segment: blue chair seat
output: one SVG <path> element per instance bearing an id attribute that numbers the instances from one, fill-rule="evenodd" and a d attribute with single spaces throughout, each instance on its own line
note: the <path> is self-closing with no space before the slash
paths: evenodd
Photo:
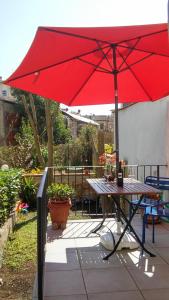
<path id="1" fill-rule="evenodd" d="M 156 188 L 157 189 L 161 189 L 162 187 L 162 183 L 165 185 L 166 189 L 169 188 L 169 177 L 167 182 L 164 178 L 161 184 L 161 178 L 160 178 L 153 176 L 147 176 L 145 179 L 145 184 L 149 185 Z M 154 194 L 156 195 L 148 196 L 150 197 L 144 196 L 143 198 L 140 204 L 139 203 L 139 208 L 144 208 L 148 206 L 157 204 L 157 201 L 160 201 L 160 195 Z M 131 215 L 133 208 L 133 207 L 137 205 L 139 201 L 139 199 L 132 199 L 130 205 L 130 215 Z M 164 184 L 163 182 L 164 180 L 165 182 Z"/>
<path id="2" fill-rule="evenodd" d="M 157 200 L 146 197 L 144 197 L 140 203 L 139 206 L 140 208 L 144 208 L 148 206 L 155 205 L 157 202 Z M 134 199 L 131 201 L 131 205 L 135 205 L 133 206 L 137 205 L 140 200 L 138 199 Z"/>
<path id="3" fill-rule="evenodd" d="M 159 217 L 163 219 L 163 220 L 167 219 L 168 221 L 169 217 L 169 201 L 161 201 L 155 205 L 153 205 L 145 207 L 144 211 L 143 222 L 142 240 L 143 244 L 145 241 L 145 233 L 148 217 L 151 216 L 152 218 L 153 231 L 152 232 L 152 241 L 154 244 L 155 240 L 155 217 Z"/>
<path id="4" fill-rule="evenodd" d="M 145 208 L 145 212 L 143 213 L 146 215 L 148 215 L 151 216 L 149 215 L 154 216 L 159 216 L 158 212 L 157 207 L 153 207 L 149 206 Z"/>

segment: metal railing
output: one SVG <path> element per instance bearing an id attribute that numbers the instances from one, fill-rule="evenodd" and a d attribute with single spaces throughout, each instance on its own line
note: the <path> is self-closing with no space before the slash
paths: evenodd
<path id="1" fill-rule="evenodd" d="M 76 166 L 72 167 L 67 166 L 62 168 L 52 167 L 52 176 L 54 182 L 64 182 L 69 184 L 73 186 L 76 191 L 78 191 L 79 186 L 82 193 L 79 194 L 77 199 L 73 199 L 72 211 L 76 214 L 79 209 L 83 217 L 86 214 L 93 216 L 100 216 L 102 213 L 101 209 L 99 206 L 98 198 L 95 199 L 95 202 L 92 198 L 91 189 L 89 192 L 89 188 L 86 184 L 86 178 L 95 177 L 100 177 L 103 171 L 101 166 Z M 49 170 L 50 169 L 46 168 L 42 177 L 37 195 L 37 238 L 37 258 L 38 264 L 37 269 L 38 277 L 37 275 L 38 287 L 38 299 L 43 300 L 44 273 L 45 251 L 46 238 L 47 220 L 48 209 L 47 208 L 47 198 L 46 191 L 48 186 L 49 174 Z M 146 176 L 150 175 L 159 176 L 165 176 L 165 169 L 168 165 L 129 165 L 124 167 L 124 175 L 128 175 L 129 168 L 133 168 L 135 178 L 141 181 L 144 181 Z M 86 192 L 90 196 L 87 202 Z M 87 186 L 87 191 L 85 190 Z"/>
<path id="2" fill-rule="evenodd" d="M 45 252 L 45 246 L 46 242 L 47 216 L 48 212 L 47 205 L 47 199 L 46 192 L 48 185 L 48 168 L 45 168 L 45 170 L 42 178 L 40 184 L 37 195 L 37 290 L 38 298 L 39 300 L 43 300 L 43 296 L 44 276 L 44 272 Z"/>

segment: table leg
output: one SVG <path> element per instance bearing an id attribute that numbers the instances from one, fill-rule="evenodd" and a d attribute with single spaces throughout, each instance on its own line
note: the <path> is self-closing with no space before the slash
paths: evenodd
<path id="1" fill-rule="evenodd" d="M 133 211 L 129 219 L 129 221 L 120 206 L 118 199 L 114 197 L 114 200 L 116 204 L 117 208 L 120 212 L 122 216 L 126 223 L 126 225 L 124 229 L 119 238 L 119 239 L 114 248 L 108 255 L 103 258 L 103 260 L 108 260 L 109 257 L 115 253 L 124 235 L 128 228 L 129 227 L 132 232 L 133 232 L 135 237 L 140 245 L 143 251 L 144 251 L 152 257 L 155 257 L 155 255 L 145 248 L 144 245 L 133 228 L 131 224 L 131 222 L 141 202 L 142 198 L 140 198 L 140 200 L 133 210 Z"/>
<path id="2" fill-rule="evenodd" d="M 109 214 L 108 210 L 107 212 L 107 206 L 106 208 L 105 201 L 109 198 L 106 196 L 101 196 L 100 198 L 102 199 L 99 199 L 103 201 L 102 210 L 103 216 L 103 220 L 99 223 L 101 224 L 98 224 L 95 228 L 91 230 L 87 236 L 88 236 L 92 233 L 97 233 L 98 230 L 101 229 L 105 221 Z M 110 202 L 110 207 L 108 207 L 109 210 L 110 208 L 112 212 L 112 206 Z M 109 202 L 112 200 L 110 199 L 107 201 Z"/>
<path id="3" fill-rule="evenodd" d="M 96 233 L 103 225 L 105 221 L 106 217 L 107 216 L 103 216 L 103 219 L 100 224 L 97 225 L 94 229 L 89 232 L 87 236 L 88 236 L 92 233 Z"/>

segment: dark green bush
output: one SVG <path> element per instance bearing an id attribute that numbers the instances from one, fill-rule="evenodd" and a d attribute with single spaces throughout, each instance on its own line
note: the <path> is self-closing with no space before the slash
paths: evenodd
<path id="1" fill-rule="evenodd" d="M 35 209 L 36 207 L 36 196 L 37 190 L 38 188 L 37 183 L 35 183 L 32 177 L 23 177 L 21 182 L 20 197 L 22 201 L 28 204 L 30 209 Z"/>
<path id="2" fill-rule="evenodd" d="M 20 187 L 22 172 L 19 170 L 13 169 L 9 169 L 11 170 L 3 170 L 5 171 L 0 170 L 0 225 L 1 227 L 9 216 L 15 206 L 16 199 L 18 198 L 18 195 L 20 191 Z"/>

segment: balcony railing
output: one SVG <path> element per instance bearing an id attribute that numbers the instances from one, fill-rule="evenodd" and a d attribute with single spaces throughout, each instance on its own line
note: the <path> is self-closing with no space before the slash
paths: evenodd
<path id="1" fill-rule="evenodd" d="M 50 168 L 46 168 L 42 177 L 37 195 L 37 214 L 38 218 L 37 235 L 37 254 L 38 267 L 37 265 L 38 281 L 37 285 L 38 289 L 38 299 L 43 300 L 43 291 L 45 252 L 47 222 L 48 209 L 47 208 L 47 197 L 46 192 L 48 185 L 49 175 L 49 171 L 52 171 L 52 177 L 54 182 L 61 182 L 67 183 L 74 187 L 76 191 L 76 196 L 73 200 L 72 212 L 75 214 L 80 213 L 83 217 L 85 214 L 99 216 L 102 214 L 101 208 L 99 206 L 99 199 L 93 193 L 89 188 L 86 181 L 86 178 L 95 177 L 99 177 L 103 175 L 104 171 L 104 167 L 98 166 L 72 166 L 70 167 L 64 167 L 60 168 L 54 167 Z M 150 175 L 159 176 L 165 176 L 166 170 L 167 165 L 129 165 L 124 167 L 124 175 L 127 176 L 128 172 L 131 167 L 135 178 L 143 182 L 146 176 Z"/>

